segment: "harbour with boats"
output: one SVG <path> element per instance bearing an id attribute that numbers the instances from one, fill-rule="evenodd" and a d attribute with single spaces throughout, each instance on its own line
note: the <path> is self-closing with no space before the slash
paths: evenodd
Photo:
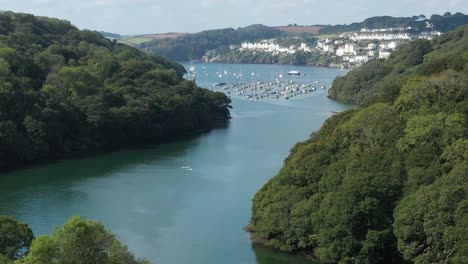
<path id="1" fill-rule="evenodd" d="M 288 100 L 313 93 L 318 90 L 328 90 L 331 86 L 334 76 L 346 74 L 347 70 L 339 69 L 330 69 L 335 75 L 328 76 L 323 74 L 323 68 L 318 67 L 302 66 L 266 65 L 261 66 L 245 64 L 225 64 L 194 62 L 183 63 L 187 70 L 186 78 L 195 81 L 203 87 L 222 92 L 231 97 L 240 97 L 251 101 L 268 100 L 277 100 L 281 99 Z"/>

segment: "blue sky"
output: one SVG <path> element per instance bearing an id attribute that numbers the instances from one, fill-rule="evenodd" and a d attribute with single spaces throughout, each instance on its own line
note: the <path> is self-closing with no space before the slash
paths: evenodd
<path id="1" fill-rule="evenodd" d="M 175 32 L 195 32 L 207 29 L 246 26 L 252 24 L 263 24 L 271 26 L 293 23 L 308 25 L 313 24 L 341 24 L 361 21 L 366 18 L 379 15 L 408 16 L 423 14 L 428 16 L 435 13 L 442 14 L 448 11 L 453 13 L 458 12 L 468 14 L 468 0 L 317 0 L 0 0 L 0 9 L 65 19 L 82 29 L 103 30 L 123 34 L 133 34 Z"/>

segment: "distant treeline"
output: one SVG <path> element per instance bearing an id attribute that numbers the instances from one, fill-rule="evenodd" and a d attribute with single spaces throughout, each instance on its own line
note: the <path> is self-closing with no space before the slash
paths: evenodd
<path id="1" fill-rule="evenodd" d="M 429 41 L 419 40 L 402 47 L 387 60 L 374 60 L 334 81 L 330 94 L 331 98 L 364 103 L 360 108 L 335 115 L 308 140 L 295 146 L 278 175 L 273 178 L 255 195 L 250 229 L 260 241 L 265 241 L 268 245 L 285 251 L 296 252 L 300 251 L 315 255 L 324 263 L 468 263 L 468 25 Z"/>
<path id="2" fill-rule="evenodd" d="M 320 34 L 340 34 L 344 32 L 358 31 L 362 28 L 366 27 L 371 29 L 380 28 L 410 27 L 416 32 L 420 32 L 426 29 L 426 22 L 431 23 L 434 27 L 433 29 L 443 32 L 447 32 L 465 24 L 468 24 L 468 16 L 461 13 L 452 14 L 448 12 L 443 15 L 443 16 L 435 14 L 428 18 L 423 15 L 410 17 L 399 17 L 383 16 L 373 17 L 366 19 L 362 22 L 353 23 L 349 25 L 342 25 L 326 26 L 320 30 Z"/>
<path id="3" fill-rule="evenodd" d="M 106 39 L 97 32 L 79 30 L 66 21 L 9 12 L 0 13 L 0 169 L 14 165 L 19 165 L 42 159 L 59 158 L 70 153 L 87 150 L 97 150 L 137 145 L 153 144 L 194 134 L 211 128 L 219 121 L 227 121 L 230 101 L 224 94 L 198 88 L 193 82 L 182 79 L 185 69 L 180 65 L 157 56 L 150 56 L 136 49 Z"/>
<path id="4" fill-rule="evenodd" d="M 107 32 L 101 31 L 99 33 L 103 36 L 107 38 L 110 38 L 119 39 L 123 37 L 119 34 Z"/>

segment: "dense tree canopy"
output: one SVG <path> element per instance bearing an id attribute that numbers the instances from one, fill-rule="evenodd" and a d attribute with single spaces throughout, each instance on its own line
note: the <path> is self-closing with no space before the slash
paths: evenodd
<path id="1" fill-rule="evenodd" d="M 74 217 L 67 222 L 63 227 L 58 228 L 50 235 L 43 235 L 34 239 L 31 229 L 27 225 L 7 216 L 0 216 L 0 264 L 68 264 L 148 264 L 149 262 L 138 259 L 128 251 L 127 247 L 119 242 L 112 233 L 108 230 L 100 223 L 80 217 Z"/>
<path id="2" fill-rule="evenodd" d="M 19 222 L 13 218 L 6 216 L 0 216 L 0 263 L 5 262 L 8 260 L 13 260 L 24 256 L 28 251 L 34 237 L 31 229 L 25 224 Z"/>
<path id="3" fill-rule="evenodd" d="M 281 250 L 312 252 L 326 263 L 467 263 L 468 257 L 468 25 L 438 38 L 431 42 L 419 41 L 406 46 L 392 56 L 388 62 L 371 62 L 351 72 L 345 77 L 336 81 L 334 86 L 340 85 L 340 99 L 365 102 L 359 109 L 351 110 L 334 116 L 326 122 L 324 126 L 308 140 L 295 146 L 278 175 L 270 180 L 255 196 L 250 229 L 270 245 Z"/>
<path id="4" fill-rule="evenodd" d="M 107 40 L 97 32 L 79 30 L 66 21 L 3 11 L 0 15 L 0 169 L 13 164 L 21 164 L 39 159 L 59 157 L 77 151 L 110 148 L 140 144 L 151 144 L 192 134 L 212 128 L 215 122 L 227 120 L 230 100 L 222 94 L 198 88 L 193 82 L 181 79 L 185 71 L 181 65 L 156 56 L 149 56 L 135 49 Z"/>

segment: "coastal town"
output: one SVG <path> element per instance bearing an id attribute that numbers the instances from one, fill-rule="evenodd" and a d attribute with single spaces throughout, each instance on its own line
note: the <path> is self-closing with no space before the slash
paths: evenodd
<path id="1" fill-rule="evenodd" d="M 427 24 L 427 31 L 416 33 L 413 32 L 411 27 L 387 28 L 377 28 L 375 29 L 363 28 L 358 32 L 351 32 L 345 33 L 335 36 L 319 37 L 314 46 L 307 43 L 300 43 L 300 45 L 291 45 L 288 47 L 284 47 L 279 44 L 277 39 L 267 39 L 256 42 L 244 42 L 239 45 L 231 45 L 230 49 L 240 52 L 250 51 L 251 52 L 261 52 L 268 53 L 274 56 L 282 56 L 293 55 L 299 53 L 319 53 L 324 56 L 330 57 L 333 61 L 327 66 L 342 68 L 351 68 L 359 66 L 368 61 L 375 59 L 387 59 L 393 51 L 403 44 L 416 39 L 431 39 L 442 34 L 441 32 L 432 30 L 430 24 Z"/>

